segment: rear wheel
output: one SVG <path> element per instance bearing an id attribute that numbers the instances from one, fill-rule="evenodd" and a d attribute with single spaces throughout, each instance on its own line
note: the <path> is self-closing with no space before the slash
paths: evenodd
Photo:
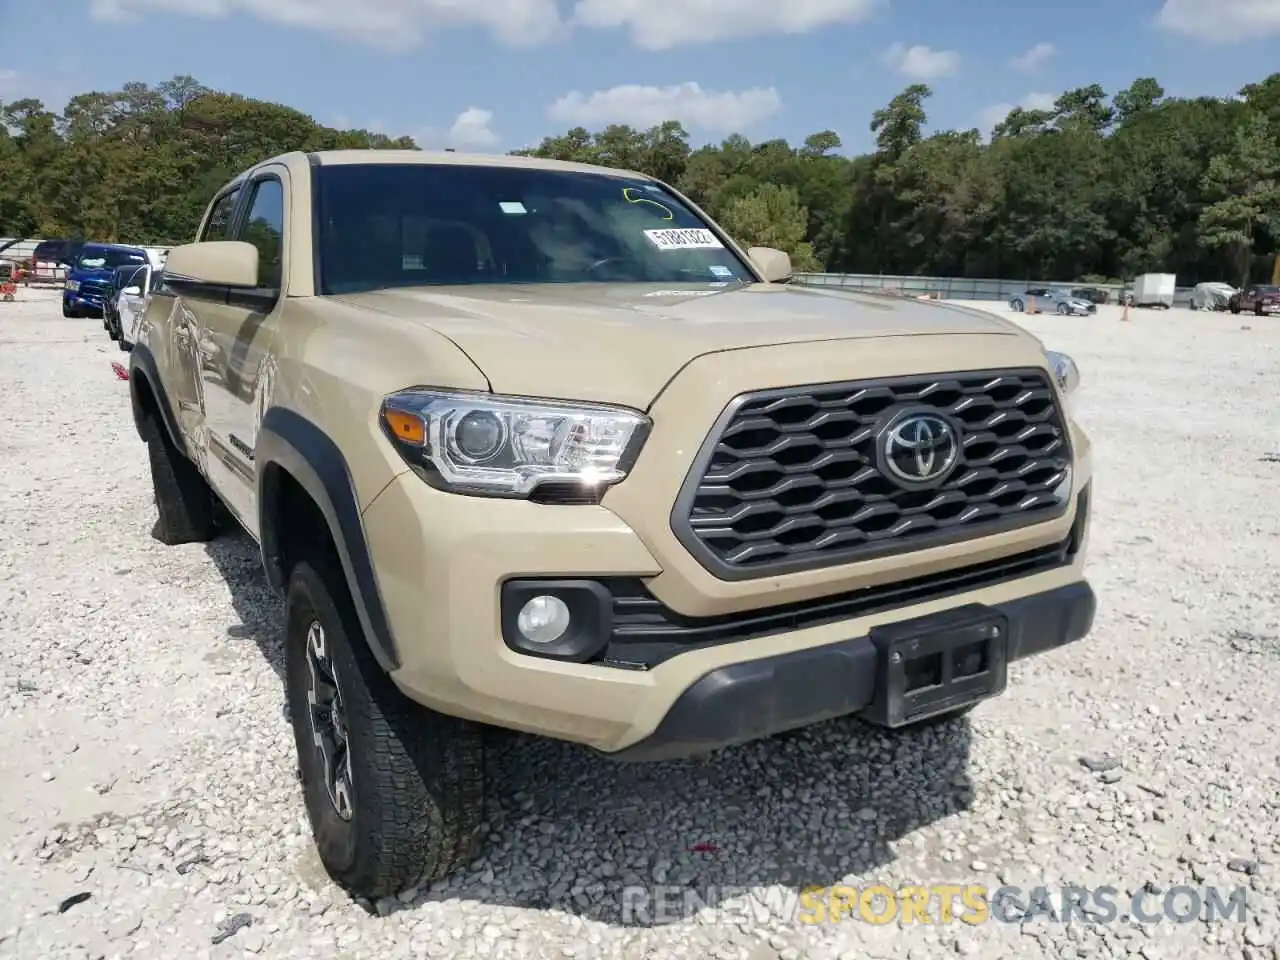
<path id="1" fill-rule="evenodd" d="M 1023 312 L 1025 308 L 1024 302 L 1020 299 L 1014 299 L 1011 303 L 1012 309 L 1017 312 Z"/>
<path id="2" fill-rule="evenodd" d="M 1066 304 L 1059 304 L 1057 308 L 1058 314 L 1063 315 L 1069 315 L 1072 309 Z"/>
<path id="3" fill-rule="evenodd" d="M 291 571 L 286 610 L 285 661 L 288 707 L 294 731 L 304 799 L 320 858 L 333 879 L 359 896 L 375 900 L 445 876 L 474 857 L 481 839 L 484 808 L 484 728 L 422 708 L 408 700 L 385 674 L 362 639 L 361 629 L 342 571 L 331 550 L 315 546 Z"/>

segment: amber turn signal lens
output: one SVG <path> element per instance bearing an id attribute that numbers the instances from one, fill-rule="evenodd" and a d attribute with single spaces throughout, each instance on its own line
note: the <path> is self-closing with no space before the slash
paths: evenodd
<path id="1" fill-rule="evenodd" d="M 425 424 L 422 419 L 414 414 L 396 410 L 383 410 L 383 419 L 393 436 L 401 442 L 417 446 L 425 446 L 426 438 Z"/>

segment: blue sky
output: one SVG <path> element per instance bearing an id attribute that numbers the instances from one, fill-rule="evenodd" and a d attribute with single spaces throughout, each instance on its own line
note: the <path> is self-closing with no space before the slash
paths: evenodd
<path id="1" fill-rule="evenodd" d="M 412 135 L 423 145 L 503 152 L 579 124 L 596 129 L 611 121 L 649 125 L 665 116 L 683 120 L 697 143 L 719 139 L 734 129 L 756 140 L 779 136 L 798 141 L 816 129 L 836 129 L 851 153 L 871 147 L 870 114 L 910 82 L 927 82 L 936 92 L 928 107 L 932 127 L 987 127 L 1013 104 L 1040 105 L 1064 89 L 1099 81 L 1111 92 L 1140 76 L 1155 76 L 1173 95 L 1228 95 L 1280 66 L 1280 0 L 1079 0 L 1067 5 L 988 0 L 227 0 L 61 0 L 23 5 L 23 17 L 0 32 L 0 100 L 35 95 L 58 107 L 75 91 L 117 89 L 129 79 L 153 83 L 183 72 L 209 86 L 295 106 L 324 123 Z"/>

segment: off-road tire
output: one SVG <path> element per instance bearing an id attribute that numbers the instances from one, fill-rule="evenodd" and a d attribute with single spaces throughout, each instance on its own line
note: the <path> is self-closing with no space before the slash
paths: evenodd
<path id="1" fill-rule="evenodd" d="M 175 447 L 162 425 L 154 424 L 147 444 L 158 517 L 152 530 L 152 537 L 167 546 L 213 540 L 217 532 L 214 507 L 214 495 L 195 465 Z"/>
<path id="2" fill-rule="evenodd" d="M 331 550 L 315 547 L 291 568 L 286 605 L 285 664 L 288 711 L 293 725 L 304 799 L 321 861 L 332 878 L 355 895 L 375 900 L 443 877 L 475 857 L 482 838 L 485 784 L 484 727 L 433 712 L 406 699 L 380 667 L 365 643 L 344 576 Z M 323 764 L 313 739 L 309 707 L 308 633 L 313 623 L 319 623 L 343 707 L 351 773 L 351 816 L 344 821 L 330 799 Z"/>

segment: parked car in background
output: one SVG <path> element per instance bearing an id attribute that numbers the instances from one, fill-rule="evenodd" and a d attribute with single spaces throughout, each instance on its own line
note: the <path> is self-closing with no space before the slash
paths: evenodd
<path id="1" fill-rule="evenodd" d="M 103 324 L 111 339 L 117 341 L 121 338 L 122 329 L 120 307 L 125 300 L 127 290 L 136 290 L 141 293 L 140 283 L 146 279 L 141 272 L 147 269 L 148 265 L 129 264 L 118 268 L 114 272 L 110 284 L 103 301 Z"/>
<path id="2" fill-rule="evenodd" d="M 149 302 L 163 276 L 163 268 L 148 264 L 138 270 L 130 283 L 122 288 L 117 300 L 116 312 L 119 336 L 117 340 L 120 350 L 129 351 L 137 341 L 139 324 Z"/>
<path id="3" fill-rule="evenodd" d="M 1234 314 L 1251 311 L 1260 316 L 1271 314 L 1280 314 L 1280 286 L 1252 284 L 1245 287 L 1232 296 L 1228 303 L 1228 309 Z"/>
<path id="4" fill-rule="evenodd" d="M 1096 304 L 1085 299 L 1074 296 L 1071 292 L 1047 288 L 1034 288 L 1013 297 L 1010 302 L 1010 306 L 1014 311 L 1038 313 L 1045 312 L 1055 312 L 1061 315 L 1083 315 L 1096 314 L 1097 310 Z"/>
<path id="5" fill-rule="evenodd" d="M 1231 299 L 1239 292 L 1229 284 L 1221 282 L 1204 282 L 1196 285 L 1192 290 L 1190 297 L 1190 306 L 1192 310 L 1200 310 L 1223 311 L 1227 310 Z"/>
<path id="6" fill-rule="evenodd" d="M 1071 290 L 1070 295 L 1076 298 L 1088 301 L 1095 304 L 1105 304 L 1109 302 L 1111 294 L 1107 290 L 1095 287 L 1082 287 Z"/>
<path id="7" fill-rule="evenodd" d="M 29 279 L 34 282 L 55 283 L 65 282 L 70 271 L 70 267 L 75 262 L 85 241 L 57 238 L 44 240 L 36 245 L 30 258 L 30 272 Z"/>
<path id="8" fill-rule="evenodd" d="M 85 243 L 65 282 L 62 303 L 63 317 L 102 316 L 104 299 L 108 294 L 117 268 L 130 265 L 141 266 L 151 262 L 143 248 L 112 244 Z"/>

